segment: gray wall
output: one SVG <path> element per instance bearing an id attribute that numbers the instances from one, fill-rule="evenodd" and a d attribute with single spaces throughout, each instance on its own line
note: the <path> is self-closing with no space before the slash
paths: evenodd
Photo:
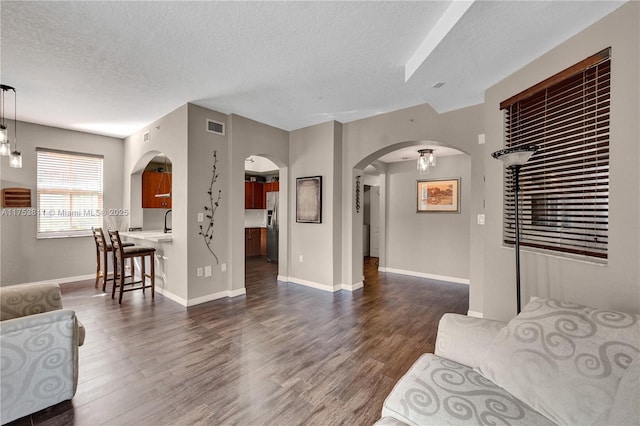
<path id="1" fill-rule="evenodd" d="M 290 173 L 289 184 L 292 189 L 289 194 L 290 238 L 289 278 L 293 281 L 304 282 L 330 290 L 341 283 L 335 276 L 340 274 L 340 268 L 335 268 L 337 260 L 336 246 L 340 245 L 341 238 L 337 218 L 341 217 L 342 211 L 336 188 L 336 161 L 342 156 L 335 151 L 341 150 L 341 141 L 337 140 L 336 129 L 340 123 L 329 122 L 290 132 L 289 152 L 290 156 Z M 322 176 L 322 224 L 295 223 L 295 193 L 296 177 Z M 303 255 L 303 262 L 299 262 L 299 255 Z"/>
<path id="2" fill-rule="evenodd" d="M 484 257 L 478 235 L 482 232 L 482 226 L 476 224 L 475 220 L 476 214 L 484 212 L 482 191 L 484 187 L 483 179 L 485 162 L 485 146 L 478 144 L 478 134 L 484 133 L 483 126 L 483 107 L 479 105 L 441 114 L 439 114 L 427 105 L 420 105 L 414 107 L 344 124 L 343 151 L 343 204 L 344 208 L 343 235 L 343 282 L 349 283 L 361 281 L 362 277 L 362 214 L 356 214 L 353 199 L 355 188 L 355 175 L 362 174 L 360 170 L 382 155 L 403 147 L 416 145 L 416 142 L 428 141 L 437 145 L 450 146 L 470 155 L 470 166 L 471 198 L 468 204 L 468 222 L 470 245 L 467 249 L 469 253 L 470 311 L 482 312 L 483 300 L 483 285 L 482 264 Z M 382 184 L 381 189 L 381 202 L 391 194 Z"/>
<path id="3" fill-rule="evenodd" d="M 229 229 L 228 250 L 230 254 L 229 263 L 229 289 L 234 292 L 244 290 L 245 265 L 244 228 L 244 159 L 251 155 L 256 155 L 268 158 L 280 167 L 279 172 L 280 185 L 279 190 L 279 251 L 278 274 L 282 277 L 288 277 L 288 224 L 291 217 L 288 212 L 289 174 L 289 132 L 237 115 L 230 115 L 229 120 L 229 154 L 226 161 L 229 165 L 229 172 L 227 205 L 230 211 L 226 225 Z"/>
<path id="4" fill-rule="evenodd" d="M 129 226 L 145 227 L 143 211 L 141 204 L 141 173 L 152 158 L 159 153 L 165 153 L 172 163 L 172 243 L 163 243 L 155 255 L 168 257 L 159 266 L 167 276 L 166 282 L 156 282 L 156 286 L 159 290 L 181 302 L 188 300 L 187 259 L 189 242 L 188 238 L 187 219 L 188 192 L 184 189 L 188 187 L 187 105 L 183 105 L 152 123 L 125 139 L 124 162 L 124 181 L 121 187 L 125 205 L 131 212 Z M 146 130 L 150 132 L 150 141 L 143 143 L 143 134 Z M 158 226 L 155 222 L 152 226 Z"/>
<path id="5" fill-rule="evenodd" d="M 224 136 L 206 131 L 206 119 L 223 122 L 228 130 L 227 115 L 188 103 L 188 180 L 186 188 L 187 198 L 187 206 L 186 225 L 188 238 L 187 247 L 187 263 L 188 299 L 191 301 L 228 290 L 227 273 L 222 271 L 222 264 L 226 264 L 229 258 L 227 242 L 228 238 L 229 188 L 229 164 L 226 160 L 228 156 L 228 133 Z M 219 260 L 218 264 L 205 244 L 202 236 L 198 234 L 200 225 L 207 225 L 206 215 L 210 212 L 204 210 L 204 206 L 210 203 L 208 192 L 211 184 L 214 151 L 217 151 L 218 162 L 217 167 L 218 178 L 213 189 L 215 202 L 218 190 L 222 190 L 222 198 L 214 216 L 214 231 L 211 246 Z M 212 265 L 212 277 L 197 277 L 196 269 L 200 267 L 204 268 Z M 206 221 L 202 223 L 197 222 L 197 213 L 203 213 Z"/>
<path id="6" fill-rule="evenodd" d="M 514 74 L 487 90 L 485 108 L 485 127 L 488 153 L 503 147 L 503 116 L 498 107 L 500 102 L 595 53 L 608 46 L 612 48 L 611 110 L 610 139 L 609 257 L 606 265 L 537 253 L 530 250 L 524 250 L 521 259 L 523 302 L 532 296 L 549 297 L 610 309 L 640 312 L 640 176 L 638 170 L 640 130 L 638 123 L 640 115 L 639 77 L 640 3 L 630 2 Z M 506 319 L 515 315 L 514 250 L 502 246 L 502 215 L 503 169 L 500 162 L 485 156 L 487 213 L 485 235 L 484 317 Z"/>
<path id="7" fill-rule="evenodd" d="M 438 158 L 436 167 L 432 168 L 428 176 L 418 176 L 415 161 L 392 163 L 387 168 L 387 247 L 386 267 L 416 273 L 442 276 L 460 280 L 469 280 L 470 210 L 471 189 L 470 174 L 470 157 L 466 155 L 458 155 Z M 460 178 L 460 213 L 416 213 L 416 179 Z"/>
<path id="8" fill-rule="evenodd" d="M 32 216 L 0 216 L 0 283 L 4 285 L 82 276 L 95 273 L 95 245 L 92 236 L 70 238 L 36 239 L 36 218 Z M 13 187 L 25 187 L 31 189 L 33 210 L 37 208 L 36 155 L 36 147 L 55 149 L 83 153 L 104 155 L 103 173 L 104 208 L 122 208 L 123 162 L 123 140 L 28 123 L 18 122 L 19 147 L 23 157 L 23 166 L 20 170 L 8 167 L 8 157 L 0 157 L 0 176 L 2 188 Z M 13 123 L 9 121 L 9 128 L 13 128 Z"/>

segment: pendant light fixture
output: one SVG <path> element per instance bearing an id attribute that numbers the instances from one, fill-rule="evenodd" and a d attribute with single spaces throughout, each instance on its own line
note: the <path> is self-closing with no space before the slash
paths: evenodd
<path id="1" fill-rule="evenodd" d="M 20 153 L 17 148 L 17 126 L 16 113 L 17 109 L 16 90 L 11 86 L 0 84 L 0 155 L 5 156 L 10 155 L 10 167 L 15 168 L 22 168 L 22 158 Z M 14 149 L 12 152 L 6 122 L 6 118 L 5 99 L 9 91 L 13 91 L 14 103 L 14 113 L 13 117 L 14 129 Z"/>
<path id="2" fill-rule="evenodd" d="M 417 162 L 417 167 L 419 174 L 424 175 L 429 174 L 429 167 L 436 167 L 436 158 L 434 154 L 434 149 L 422 149 L 417 151 L 420 155 Z"/>

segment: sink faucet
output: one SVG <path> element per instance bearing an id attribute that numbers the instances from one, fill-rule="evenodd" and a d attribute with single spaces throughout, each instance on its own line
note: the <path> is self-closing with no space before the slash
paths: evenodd
<path id="1" fill-rule="evenodd" d="M 172 212 L 172 210 L 170 209 L 166 211 L 164 218 L 164 225 L 163 232 L 166 233 L 170 232 L 171 230 L 171 228 L 167 226 L 167 218 L 168 214 Z"/>

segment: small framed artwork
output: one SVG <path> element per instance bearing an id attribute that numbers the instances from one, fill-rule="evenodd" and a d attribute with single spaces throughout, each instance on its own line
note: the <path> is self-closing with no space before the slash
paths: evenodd
<path id="1" fill-rule="evenodd" d="M 296 222 L 301 223 L 321 223 L 322 201 L 322 176 L 315 176 L 313 177 L 304 177 L 296 179 Z"/>
<path id="2" fill-rule="evenodd" d="M 417 180 L 417 212 L 441 212 L 460 213 L 460 192 L 459 190 L 460 178 L 453 178 L 451 179 L 444 179 L 422 180 Z"/>

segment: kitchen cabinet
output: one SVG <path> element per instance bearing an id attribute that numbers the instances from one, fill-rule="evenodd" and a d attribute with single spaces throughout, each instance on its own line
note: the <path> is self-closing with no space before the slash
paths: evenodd
<path id="1" fill-rule="evenodd" d="M 245 182 L 245 209 L 264 209 L 265 202 L 264 199 L 264 193 L 263 184 L 259 182 Z"/>
<path id="2" fill-rule="evenodd" d="M 245 228 L 245 256 L 248 257 L 264 255 L 266 254 L 266 228 Z"/>
<path id="3" fill-rule="evenodd" d="M 273 182 L 269 182 L 264 184 L 263 187 L 263 209 L 266 209 L 266 194 L 269 192 L 279 192 L 279 184 L 278 180 Z"/>
<path id="4" fill-rule="evenodd" d="M 267 229 L 265 228 L 260 228 L 260 255 L 262 256 L 266 256 L 267 236 Z"/>
<path id="5" fill-rule="evenodd" d="M 157 198 L 156 194 L 171 194 L 171 174 L 158 172 L 146 171 L 142 173 L 142 208 L 164 208 L 168 209 L 172 208 L 171 202 L 171 198 Z"/>

